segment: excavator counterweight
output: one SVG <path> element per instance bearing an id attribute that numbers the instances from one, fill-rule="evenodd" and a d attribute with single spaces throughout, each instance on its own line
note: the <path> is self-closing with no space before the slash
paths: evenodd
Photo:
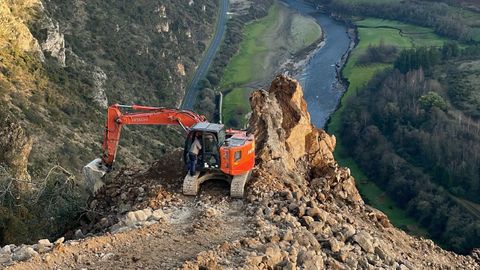
<path id="1" fill-rule="evenodd" d="M 192 111 L 166 108 L 141 106 L 136 105 L 130 106 L 116 104 L 108 107 L 103 147 L 103 155 L 84 166 L 83 171 L 87 185 L 92 193 L 96 193 L 104 184 L 103 180 L 106 174 L 111 171 L 114 163 L 123 125 L 180 125 L 187 133 L 185 142 L 184 157 L 185 164 L 188 164 L 188 152 L 195 139 L 200 139 L 202 147 L 198 157 L 198 162 L 195 169 L 197 173 L 193 176 L 187 175 L 184 180 L 183 189 L 185 195 L 196 195 L 202 182 L 212 179 L 221 179 L 230 183 L 232 197 L 242 197 L 245 184 L 249 177 L 254 164 L 255 156 L 254 150 L 255 146 L 253 135 L 241 130 L 225 129 L 222 124 L 209 123 L 203 115 L 199 115 Z M 123 113 L 121 109 L 130 109 L 134 111 Z M 184 169 L 179 164 L 179 170 Z"/>

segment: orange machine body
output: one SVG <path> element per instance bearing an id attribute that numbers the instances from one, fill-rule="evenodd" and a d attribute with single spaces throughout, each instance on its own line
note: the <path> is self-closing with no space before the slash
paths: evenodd
<path id="1" fill-rule="evenodd" d="M 233 175 L 239 175 L 251 170 L 254 166 L 255 154 L 255 148 L 254 137 L 252 134 L 248 134 L 244 131 L 238 131 L 229 129 L 226 133 L 227 135 L 226 143 L 220 148 L 220 160 L 221 165 L 220 170 L 226 174 Z"/>

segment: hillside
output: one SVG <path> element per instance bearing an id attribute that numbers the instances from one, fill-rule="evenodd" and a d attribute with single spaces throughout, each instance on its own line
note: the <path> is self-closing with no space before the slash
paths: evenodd
<path id="1" fill-rule="evenodd" d="M 83 166 L 101 154 L 106 108 L 108 104 L 140 104 L 175 107 L 181 102 L 188 81 L 211 38 L 218 8 L 216 1 L 197 0 L 193 1 L 71 1 L 7 0 L 0 3 L 0 194 L 2 201 L 0 208 L 0 243 L 6 243 L 31 241 L 41 235 L 58 235 L 78 212 L 85 200 L 81 171 Z M 179 130 L 163 127 L 131 128 L 124 129 L 119 151 L 118 164 L 146 164 L 181 143 L 178 139 Z"/>
<path id="2" fill-rule="evenodd" d="M 217 9 L 216 2 L 206 1 L 185 2 L 167 1 L 160 4 L 153 1 L 126 2 L 122 1 L 58 1 L 22 0 L 18 1 L 2 1 L 0 8 L 2 27 L 0 34 L 0 54 L 2 58 L 0 84 L 2 110 L 21 125 L 33 142 L 28 165 L 30 173 L 43 176 L 52 165 L 59 164 L 77 174 L 81 167 L 99 154 L 106 104 L 141 104 L 176 107 L 182 99 L 186 84 L 211 37 Z M 124 134 L 122 146 L 128 145 L 128 149 L 121 147 L 121 164 L 124 159 L 137 163 L 149 160 L 177 141 L 171 137 L 177 132 L 162 128 L 149 128 L 139 131 L 132 129 Z"/>
<path id="3" fill-rule="evenodd" d="M 3 247 L 1 258 L 6 258 L 8 269 L 76 269 L 80 268 L 97 269 L 173 269 L 368 269 L 372 268 L 395 269 L 479 269 L 480 259 L 478 252 L 471 256 L 462 256 L 443 250 L 431 241 L 412 237 L 392 226 L 384 214 L 364 204 L 355 186 L 355 181 L 348 168 L 339 167 L 332 154 L 336 138 L 312 126 L 300 85 L 294 79 L 278 76 L 272 83 L 268 91 L 259 90 L 252 93 L 251 104 L 253 113 L 249 123 L 250 130 L 255 134 L 257 159 L 252 179 L 247 183 L 245 200 L 233 200 L 227 197 L 227 190 L 218 183 L 206 182 L 202 188 L 202 193 L 197 199 L 180 195 L 182 174 L 176 167 L 179 160 L 175 153 L 166 154 L 146 172 L 127 167 L 92 200 L 86 213 L 85 226 L 74 233 L 80 239 L 52 244 L 43 240 L 32 247 Z M 17 260 L 23 253 L 25 262 L 10 262 L 9 249 Z"/>

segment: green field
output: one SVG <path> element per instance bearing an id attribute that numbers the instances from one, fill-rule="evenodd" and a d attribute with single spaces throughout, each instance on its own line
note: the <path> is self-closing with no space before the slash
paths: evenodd
<path id="1" fill-rule="evenodd" d="M 240 46 L 239 53 L 232 58 L 226 69 L 221 85 L 224 88 L 241 85 L 253 81 L 261 79 L 261 75 L 264 73 L 263 66 L 263 61 L 268 53 L 267 32 L 272 29 L 274 29 L 277 22 L 277 18 L 279 17 L 280 7 L 279 5 L 274 5 L 269 11 L 268 15 L 260 20 L 257 21 L 246 26 L 244 32 L 244 39 Z"/>
<path id="2" fill-rule="evenodd" d="M 263 82 L 267 82 L 273 78 L 270 78 L 277 67 L 276 63 L 279 57 L 283 57 L 297 52 L 317 41 L 321 36 L 321 27 L 311 18 L 302 16 L 298 14 L 292 14 L 291 11 L 279 4 L 274 4 L 270 9 L 267 16 L 246 26 L 244 30 L 244 38 L 240 46 L 239 52 L 230 61 L 225 71 L 225 74 L 219 86 L 226 91 L 223 104 L 223 116 L 224 122 L 230 125 L 241 127 L 245 122 L 245 114 L 250 111 L 248 100 L 249 94 L 255 86 Z"/>
<path id="3" fill-rule="evenodd" d="M 462 21 L 467 26 L 471 27 L 472 31 L 473 39 L 476 41 L 480 41 L 480 13 L 464 8 L 460 6 L 452 5 L 451 3 L 443 6 L 449 14 L 458 14 L 458 19 Z M 380 4 L 397 3 L 397 0 L 337 0 L 340 2 L 345 3 L 349 5 L 370 4 Z M 403 4 L 408 6 L 408 1 Z M 411 2 L 416 2 L 413 0 L 411 0 Z"/>
<path id="4" fill-rule="evenodd" d="M 426 46 L 441 46 L 446 39 L 439 37 L 430 29 L 407 24 L 401 22 L 369 18 L 354 22 L 358 26 L 359 42 L 356 47 L 352 52 L 342 72 L 343 76 L 349 81 L 350 85 L 341 100 L 341 104 L 345 104 L 350 98 L 354 98 L 356 94 L 376 73 L 392 66 L 391 64 L 383 64 L 357 65 L 358 57 L 363 54 L 369 45 L 377 45 L 381 42 L 403 48 L 408 48 Z M 361 194 L 369 204 L 385 213 L 396 226 L 406 229 L 415 234 L 425 235 L 425 231 L 417 226 L 415 220 L 407 216 L 406 212 L 396 207 L 394 202 L 373 182 L 368 180 L 366 176 L 352 158 L 348 156 L 348 150 L 343 147 L 340 136 L 337 136 L 337 143 L 335 154 L 336 160 L 342 165 L 350 168 L 353 176 L 357 179 L 357 185 Z M 341 125 L 341 116 L 344 110 L 344 106 L 340 106 L 338 110 L 332 115 L 327 128 L 330 134 L 339 134 Z"/>
<path id="5" fill-rule="evenodd" d="M 235 88 L 231 91 L 225 95 L 223 102 L 224 106 L 223 107 L 223 115 L 225 123 L 229 123 L 235 126 L 240 127 L 244 127 L 246 120 L 245 116 L 250 110 L 250 106 L 248 101 L 249 95 L 253 89 L 243 88 Z"/>

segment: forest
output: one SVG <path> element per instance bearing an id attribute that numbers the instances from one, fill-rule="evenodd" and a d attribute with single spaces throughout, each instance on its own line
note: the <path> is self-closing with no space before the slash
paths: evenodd
<path id="1" fill-rule="evenodd" d="M 340 135 L 344 144 L 365 173 L 393 199 L 423 226 L 428 229 L 429 235 L 450 249 L 465 253 L 480 245 L 480 221 L 477 210 L 465 206 L 476 206 L 480 201 L 480 135 L 478 87 L 470 87 L 472 74 L 478 74 L 474 63 L 479 63 L 480 57 L 475 48 L 460 49 L 456 43 L 447 43 L 441 48 L 421 48 L 404 50 L 399 53 L 393 67 L 377 74 L 346 106 Z"/>

